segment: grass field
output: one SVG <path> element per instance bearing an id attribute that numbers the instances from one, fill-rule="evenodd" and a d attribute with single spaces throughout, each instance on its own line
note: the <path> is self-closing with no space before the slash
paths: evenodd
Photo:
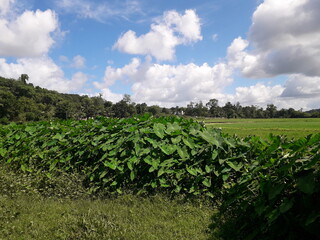
<path id="1" fill-rule="evenodd" d="M 209 227 L 212 222 L 211 218 L 215 212 L 214 207 L 206 200 L 201 199 L 187 200 L 182 198 L 178 199 L 171 199 L 163 193 L 145 197 L 133 195 L 129 193 L 118 197 L 99 197 L 95 199 L 90 198 L 83 188 L 78 180 L 82 176 L 61 176 L 50 180 L 20 173 L 12 172 L 0 163 L 0 240 L 19 240 L 23 239 L 46 240 L 75 240 L 80 239 L 101 240 L 105 239 L 120 240 L 178 240 L 182 239 L 191 240 L 214 240 L 210 231 Z"/>
<path id="2" fill-rule="evenodd" d="M 244 137 L 250 135 L 254 135 L 259 136 L 265 138 L 271 133 L 275 135 L 285 135 L 289 138 L 297 138 L 306 136 L 310 134 L 320 133 L 320 118 L 304 119 L 216 119 L 213 118 L 209 119 L 204 119 L 205 124 L 209 127 L 221 128 L 223 132 L 230 134 L 236 134 L 237 136 Z"/>

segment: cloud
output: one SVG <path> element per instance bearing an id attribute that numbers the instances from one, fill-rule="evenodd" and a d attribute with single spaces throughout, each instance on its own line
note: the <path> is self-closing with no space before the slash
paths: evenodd
<path id="1" fill-rule="evenodd" d="M 156 20 L 156 22 L 151 25 L 151 30 L 147 33 L 137 37 L 134 31 L 130 30 L 125 33 L 118 39 L 113 48 L 128 54 L 135 54 L 150 55 L 154 57 L 158 60 L 172 60 L 175 56 L 175 48 L 179 45 L 185 45 L 202 40 L 201 31 L 200 20 L 194 10 L 186 10 L 183 16 L 175 11 L 171 11 L 165 12 L 162 18 Z"/>
<path id="2" fill-rule="evenodd" d="M 39 10 L 35 11 L 26 11 L 12 20 L 9 20 L 2 16 L 0 16 L 0 56 L 15 57 L 37 57 L 47 53 L 54 43 L 54 41 L 50 34 L 58 29 L 58 21 L 54 12 L 50 10 L 42 11 Z M 9 11 L 9 5 L 5 5 L 5 7 L 2 7 L 2 11 Z M 8 4 L 8 1 L 4 2 Z"/>
<path id="3" fill-rule="evenodd" d="M 109 18 L 114 17 L 119 17 L 125 19 L 129 19 L 131 15 L 137 14 L 144 15 L 140 8 L 140 5 L 138 1 L 106 1 L 103 3 L 97 3 L 93 1 L 83 0 L 56 0 L 56 5 L 62 10 L 67 13 L 74 14 L 78 15 L 76 17 L 87 19 L 91 19 L 95 20 L 99 22 L 106 22 Z"/>
<path id="4" fill-rule="evenodd" d="M 198 99 L 206 101 L 221 93 L 224 88 L 232 83 L 231 71 L 226 64 L 222 63 L 210 66 L 206 63 L 200 66 L 193 64 L 182 65 L 173 66 L 175 65 L 158 64 L 152 63 L 150 58 L 143 62 L 134 57 L 129 64 L 121 68 L 114 68 L 110 66 L 106 67 L 104 83 L 95 83 L 96 87 L 101 89 L 112 86 L 117 81 L 132 82 L 132 100 L 138 102 L 145 102 L 149 104 L 158 104 L 162 106 L 168 106 L 185 105 L 189 102 Z"/>
<path id="5" fill-rule="evenodd" d="M 218 41 L 219 37 L 219 35 L 217 34 L 213 34 L 212 37 L 211 37 L 214 42 Z"/>
<path id="6" fill-rule="evenodd" d="M 10 5 L 14 3 L 16 1 L 14 0 L 0 0 L 0 16 L 6 15 L 9 11 L 10 9 Z"/>
<path id="7" fill-rule="evenodd" d="M 320 77 L 310 77 L 302 75 L 296 74 L 292 75 L 290 75 L 284 86 L 285 88 L 284 92 L 282 93 L 281 97 L 287 97 L 306 98 L 311 98 L 320 97 Z"/>
<path id="8" fill-rule="evenodd" d="M 307 97 L 292 91 L 292 95 L 288 94 L 288 91 L 291 91 L 293 81 L 301 78 L 292 78 L 292 75 L 284 86 L 279 85 L 271 86 L 260 83 L 247 87 L 237 87 L 234 94 L 222 94 L 216 96 L 222 106 L 224 104 L 228 101 L 232 103 L 240 102 L 241 106 L 250 106 L 252 105 L 260 107 L 266 108 L 268 104 L 272 104 L 276 105 L 278 109 L 285 108 L 283 109 L 293 108 L 297 110 L 303 109 L 304 110 L 316 109 L 319 108 L 320 96 L 319 94 L 315 94 L 310 98 L 308 93 Z M 301 86 L 302 85 L 296 84 L 297 85 Z M 316 84 L 316 80 L 314 83 Z"/>
<path id="9" fill-rule="evenodd" d="M 134 78 L 138 75 L 138 73 L 141 63 L 140 59 L 136 58 L 133 58 L 130 63 L 121 68 L 114 68 L 110 66 L 107 66 L 104 76 L 104 83 L 94 82 L 95 87 L 100 88 L 106 88 L 112 86 L 117 80 L 121 80 L 124 81 L 129 79 Z"/>
<path id="10" fill-rule="evenodd" d="M 6 59 L 0 58 L 0 76 L 17 79 L 23 73 L 29 75 L 29 81 L 34 84 L 34 85 L 53 90 L 56 90 L 60 92 L 69 92 L 81 89 L 88 78 L 84 73 L 79 72 L 73 75 L 71 80 L 66 79 L 63 72 L 50 58 L 46 57 L 41 57 L 37 58 L 24 58 L 18 59 L 16 63 L 7 63 Z"/>
<path id="11" fill-rule="evenodd" d="M 86 59 L 83 57 L 79 55 L 78 55 L 74 57 L 71 65 L 73 68 L 77 68 L 78 69 L 83 68 L 85 67 L 85 63 Z"/>
<path id="12" fill-rule="evenodd" d="M 232 102 L 240 102 L 243 106 L 250 105 L 256 105 L 266 107 L 267 104 L 274 103 L 280 100 L 277 100 L 281 95 L 284 90 L 284 88 L 280 85 L 271 86 L 267 86 L 261 83 L 256 83 L 258 84 L 248 87 L 240 87 L 236 88 L 236 92 L 232 97 Z"/>
<path id="13" fill-rule="evenodd" d="M 110 101 L 114 103 L 121 101 L 123 98 L 123 94 L 120 94 L 114 93 L 108 88 L 103 88 L 102 90 L 101 88 L 102 97 L 108 101 Z"/>
<path id="14" fill-rule="evenodd" d="M 308 76 L 320 76 L 320 23 L 320 2 L 312 0 L 266 0 L 260 4 L 254 13 L 252 19 L 252 24 L 249 31 L 248 39 L 250 50 L 242 48 L 238 49 L 238 53 L 234 53 L 243 59 L 236 64 L 245 77 L 256 78 L 271 77 L 284 74 L 302 74 Z"/>

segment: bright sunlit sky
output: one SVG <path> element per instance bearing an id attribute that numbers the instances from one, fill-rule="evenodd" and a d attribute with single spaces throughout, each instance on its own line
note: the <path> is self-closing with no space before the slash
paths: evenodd
<path id="1" fill-rule="evenodd" d="M 133 101 L 139 103 L 155 104 L 166 107 L 177 106 L 184 106 L 191 101 L 201 101 L 205 103 L 212 98 L 218 99 L 220 104 L 240 102 L 242 106 L 253 105 L 264 107 L 268 104 L 274 104 L 279 108 L 291 108 L 307 110 L 320 107 L 320 0 L 156 0 L 0 0 L 0 77 L 17 78 L 23 73 L 29 74 L 29 81 L 35 85 L 60 92 L 84 94 L 95 96 L 101 93 L 106 100 L 116 102 L 122 99 L 123 94 L 130 94 Z"/>

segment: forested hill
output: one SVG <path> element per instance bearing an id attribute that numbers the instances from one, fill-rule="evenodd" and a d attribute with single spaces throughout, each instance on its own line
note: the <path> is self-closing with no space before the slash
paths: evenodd
<path id="1" fill-rule="evenodd" d="M 28 77 L 25 73 L 17 80 L 0 77 L 0 124 L 4 124 L 13 121 L 17 122 L 46 120 L 55 119 L 85 119 L 98 116 L 117 117 L 123 118 L 131 116 L 135 114 L 143 114 L 148 112 L 154 115 L 165 115 L 170 114 L 191 116 L 204 117 L 235 118 L 289 118 L 312 117 L 320 117 L 320 113 L 317 109 L 307 112 L 297 111 L 291 108 L 278 110 L 273 104 L 269 104 L 266 109 L 261 108 L 257 106 L 242 106 L 238 103 L 234 104 L 228 102 L 221 107 L 216 99 L 211 99 L 208 103 L 204 104 L 201 102 L 191 102 L 185 107 L 162 108 L 158 106 L 149 106 L 145 103 L 137 104 L 132 102 L 129 95 L 124 95 L 123 99 L 115 104 L 104 99 L 100 96 L 91 97 L 74 94 L 64 94 L 38 87 L 34 87 L 32 83 L 27 83 Z"/>
<path id="2" fill-rule="evenodd" d="M 98 115 L 105 115 L 108 106 L 113 104 L 104 100 L 100 97 L 94 97 L 82 96 L 75 94 L 63 94 L 38 87 L 34 87 L 31 83 L 26 83 L 26 81 L 10 79 L 0 77 L 0 123 L 6 123 L 10 121 L 33 121 L 53 119 L 62 119 L 73 118 L 78 119 L 92 117 Z"/>

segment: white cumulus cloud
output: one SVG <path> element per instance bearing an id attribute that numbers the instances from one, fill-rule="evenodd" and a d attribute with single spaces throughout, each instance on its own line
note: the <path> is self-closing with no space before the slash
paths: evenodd
<path id="1" fill-rule="evenodd" d="M 10 8 L 10 5 L 16 1 L 14 0 L 0 0 L 0 17 L 1 15 L 5 15 L 9 12 Z"/>
<path id="2" fill-rule="evenodd" d="M 74 74 L 71 80 L 69 80 L 64 77 L 64 73 L 59 66 L 56 65 L 50 58 L 46 57 L 41 57 L 37 58 L 24 58 L 18 59 L 16 63 L 7 63 L 6 59 L 0 58 L 0 76 L 17 79 L 23 73 L 28 74 L 30 82 L 37 86 L 61 92 L 68 92 L 78 90 L 82 88 L 83 84 L 87 81 L 88 77 L 83 73 L 77 72 L 79 73 Z"/>
<path id="3" fill-rule="evenodd" d="M 185 65 L 177 65 L 157 64 L 153 63 L 148 59 L 142 63 L 139 59 L 135 58 L 128 64 L 121 68 L 114 68 L 110 66 L 106 67 L 104 83 L 95 83 L 95 86 L 101 89 L 112 86 L 117 81 L 130 81 L 132 84 L 132 100 L 138 102 L 145 102 L 149 104 L 158 104 L 162 106 L 168 106 L 185 105 L 189 102 L 198 99 L 206 101 L 221 93 L 225 87 L 231 84 L 233 80 L 231 77 L 232 72 L 225 63 L 221 63 L 211 66 L 206 63 L 200 66 L 192 63 Z"/>
<path id="4" fill-rule="evenodd" d="M 158 60 L 172 60 L 175 56 L 175 47 L 182 44 L 184 45 L 202 40 L 200 20 L 194 10 L 186 10 L 184 14 L 182 15 L 174 11 L 165 12 L 161 19 L 159 19 L 151 25 L 151 31 L 138 37 L 134 31 L 130 30 L 125 33 L 118 39 L 113 48 L 129 54 L 135 54 L 150 55 L 154 57 Z"/>
<path id="5" fill-rule="evenodd" d="M 288 97 L 305 98 L 309 98 L 320 97 L 320 77 L 310 77 L 298 74 L 293 74 L 295 75 L 290 75 L 284 86 L 285 88 L 284 92 L 282 93 L 282 97 Z"/>
<path id="6" fill-rule="evenodd" d="M 260 83 L 256 83 L 258 84 L 248 87 L 238 87 L 236 88 L 236 92 L 233 96 L 232 98 L 233 98 L 232 102 L 239 102 L 243 105 L 256 105 L 266 107 L 266 105 L 272 103 L 279 102 L 279 99 L 278 99 L 284 90 L 284 89 L 281 85 L 269 86 Z"/>
<path id="7" fill-rule="evenodd" d="M 86 67 L 85 66 L 86 59 L 82 56 L 78 55 L 74 57 L 72 62 L 71 66 L 78 69 Z"/>
<path id="8" fill-rule="evenodd" d="M 108 88 L 105 88 L 101 89 L 100 93 L 102 93 L 102 97 L 108 101 L 110 101 L 114 103 L 121 101 L 123 98 L 123 94 L 120 94 L 114 93 Z"/>
<path id="9" fill-rule="evenodd" d="M 10 19 L 10 20 L 0 16 L 0 56 L 19 57 L 35 57 L 40 56 L 47 53 L 53 44 L 54 40 L 50 34 L 57 30 L 58 30 L 58 21 L 55 13 L 51 10 L 42 11 L 38 10 L 34 12 L 32 11 L 26 11 L 14 19 Z M 1 10 L 9 11 L 6 7 Z"/>
<path id="10" fill-rule="evenodd" d="M 320 76 L 320 14 L 320 2 L 313 0 L 266 0 L 260 4 L 254 13 L 252 19 L 252 24 L 249 31 L 248 42 L 251 47 L 250 50 L 243 48 L 238 48 L 234 55 L 238 56 L 237 60 L 237 65 L 245 77 L 256 78 L 271 77 L 283 74 L 302 74 L 308 76 Z M 241 40 L 235 40 L 234 45 L 238 42 Z"/>

